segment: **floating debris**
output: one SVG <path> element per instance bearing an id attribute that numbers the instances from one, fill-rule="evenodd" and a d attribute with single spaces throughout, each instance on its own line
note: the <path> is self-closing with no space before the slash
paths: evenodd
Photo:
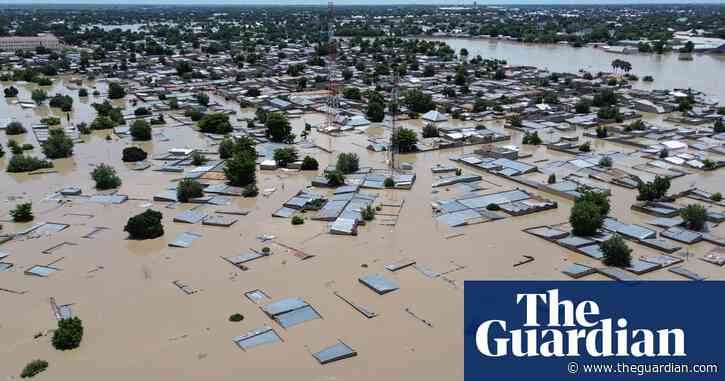
<path id="1" fill-rule="evenodd" d="M 190 285 L 189 285 L 184 282 L 180 281 L 176 280 L 178 281 L 173 281 L 172 284 L 173 284 L 183 292 L 188 295 L 191 295 L 196 293 L 200 291 L 200 290 L 195 288 Z"/>
<path id="2" fill-rule="evenodd" d="M 348 299 L 337 292 L 336 291 L 332 293 L 344 301 L 367 318 L 372 318 L 378 316 L 377 313 L 369 311 L 369 310 L 359 305 L 354 303 Z"/>
<path id="3" fill-rule="evenodd" d="M 405 310 L 410 316 L 424 324 L 431 328 L 433 328 L 433 327 L 432 323 L 420 317 L 414 313 L 411 309 L 406 307 Z"/>

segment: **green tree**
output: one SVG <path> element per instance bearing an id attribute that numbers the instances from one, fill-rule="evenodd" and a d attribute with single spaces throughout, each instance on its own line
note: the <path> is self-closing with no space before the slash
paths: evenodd
<path id="1" fill-rule="evenodd" d="M 198 103 L 204 106 L 208 106 L 210 101 L 210 99 L 208 95 L 205 93 L 201 92 L 197 94 L 196 95 L 196 99 Z"/>
<path id="2" fill-rule="evenodd" d="M 120 187 L 122 182 L 120 178 L 117 174 L 115 169 L 109 165 L 101 163 L 91 172 L 91 177 L 96 183 L 96 189 L 103 190 L 111 189 Z"/>
<path id="3" fill-rule="evenodd" d="M 670 178 L 664 177 L 656 176 L 653 182 L 640 182 L 638 186 L 639 195 L 637 197 L 637 201 L 653 201 L 665 197 L 668 190 L 670 186 Z"/>
<path id="4" fill-rule="evenodd" d="M 366 207 L 361 210 L 361 217 L 366 221 L 372 221 L 375 217 L 375 210 L 370 203 Z"/>
<path id="5" fill-rule="evenodd" d="M 348 99 L 355 100 L 361 100 L 362 96 L 360 91 L 359 88 L 355 87 L 346 87 L 343 91 L 343 96 Z"/>
<path id="6" fill-rule="evenodd" d="M 195 166 L 200 166 L 205 164 L 208 160 L 202 153 L 198 151 L 194 151 L 191 155 L 191 164 Z"/>
<path id="7" fill-rule="evenodd" d="M 579 202 L 591 202 L 599 208 L 600 213 L 603 217 L 607 217 L 611 209 L 610 202 L 608 195 L 603 192 L 599 192 L 585 189 L 580 191 L 580 195 L 581 194 L 577 200 Z"/>
<path id="8" fill-rule="evenodd" d="M 53 347 L 59 350 L 68 350 L 77 348 L 80 344 L 82 340 L 84 331 L 82 321 L 77 317 L 73 317 L 69 318 L 58 320 L 58 327 L 55 331 L 52 338 L 52 343 Z"/>
<path id="9" fill-rule="evenodd" d="M 185 74 L 190 73 L 194 70 L 190 62 L 186 60 L 185 60 L 177 62 L 176 67 L 175 66 L 178 75 L 182 76 Z"/>
<path id="10" fill-rule="evenodd" d="M 146 211 L 130 218 L 124 228 L 125 232 L 129 233 L 129 238 L 137 240 L 152 239 L 160 237 L 164 235 L 164 229 L 161 222 L 163 216 L 161 212 L 155 211 L 148 208 Z"/>
<path id="11" fill-rule="evenodd" d="M 293 147 L 284 147 L 286 148 L 281 148 L 274 150 L 273 157 L 275 161 L 279 167 L 285 167 L 289 164 L 296 161 L 298 158 L 298 154 L 297 150 Z"/>
<path id="12" fill-rule="evenodd" d="M 147 108 L 145 107 L 139 107 L 134 110 L 134 115 L 137 116 L 144 116 L 151 115 L 151 111 Z"/>
<path id="13" fill-rule="evenodd" d="M 419 90 L 414 89 L 406 92 L 404 96 L 403 103 L 407 108 L 414 112 L 419 113 L 424 113 L 434 109 L 436 107 L 435 103 L 430 95 L 426 94 Z"/>
<path id="14" fill-rule="evenodd" d="M 575 112 L 579 114 L 586 114 L 590 113 L 591 102 L 585 99 L 580 99 L 575 105 Z"/>
<path id="15" fill-rule="evenodd" d="M 138 120 L 134 121 L 130 128 L 130 133 L 133 139 L 139 141 L 148 141 L 152 139 L 152 130 L 150 125 L 143 119 Z"/>
<path id="16" fill-rule="evenodd" d="M 700 231 L 704 229 L 707 218 L 707 211 L 702 205 L 696 204 L 691 204 L 680 210 L 680 215 L 684 222 L 686 227 L 691 230 Z"/>
<path id="17" fill-rule="evenodd" d="M 242 191 L 242 196 L 245 197 L 256 197 L 259 193 L 258 187 L 257 187 L 255 183 L 251 183 L 244 187 Z"/>
<path id="18" fill-rule="evenodd" d="M 722 118 L 718 118 L 715 122 L 713 127 L 713 131 L 716 133 L 725 133 L 725 123 L 723 123 L 723 119 Z"/>
<path id="19" fill-rule="evenodd" d="M 271 141 L 276 142 L 290 143 L 295 139 L 291 132 L 291 127 L 286 115 L 278 112 L 273 112 L 268 114 L 267 113 L 265 124 L 267 131 L 267 135 Z"/>
<path id="20" fill-rule="evenodd" d="M 31 95 L 31 99 L 38 104 L 40 104 L 44 102 L 47 98 L 47 94 L 44 90 L 38 89 L 32 91 Z"/>
<path id="21" fill-rule="evenodd" d="M 569 221 L 572 227 L 573 234 L 577 236 L 590 236 L 595 234 L 602 225 L 605 217 L 601 212 L 601 207 L 590 201 L 576 201 L 571 211 Z"/>
<path id="22" fill-rule="evenodd" d="M 345 68 L 342 72 L 342 75 L 345 81 L 349 81 L 353 77 L 353 73 L 349 68 Z"/>
<path id="23" fill-rule="evenodd" d="M 542 143 L 541 139 L 538 135 L 538 131 L 534 131 L 530 133 L 526 132 L 522 140 L 522 144 L 527 145 L 538 145 Z"/>
<path id="24" fill-rule="evenodd" d="M 301 166 L 301 170 L 318 170 L 319 166 L 319 165 L 318 161 L 314 158 L 310 156 L 305 156 L 303 159 L 302 165 Z"/>
<path id="25" fill-rule="evenodd" d="M 203 188 L 202 184 L 195 180 L 186 178 L 180 181 L 177 187 L 177 200 L 184 203 L 188 202 L 190 199 L 194 198 L 203 197 Z"/>
<path id="26" fill-rule="evenodd" d="M 108 97 L 111 99 L 120 99 L 125 97 L 126 96 L 126 92 L 125 90 L 119 83 L 115 82 L 111 82 L 109 85 L 108 93 Z"/>
<path id="27" fill-rule="evenodd" d="M 138 147 L 133 146 L 127 147 L 123 149 L 122 154 L 122 162 L 136 162 L 145 160 L 147 157 L 147 153 L 142 149 Z"/>
<path id="28" fill-rule="evenodd" d="M 336 170 L 343 174 L 348 174 L 353 173 L 359 170 L 359 158 L 357 154 L 353 153 L 340 153 L 337 159 L 336 166 Z"/>
<path id="29" fill-rule="evenodd" d="M 53 159 L 66 158 L 72 156 L 74 144 L 72 139 L 68 137 L 63 129 L 57 128 L 49 129 L 49 135 L 47 140 L 42 145 L 43 152 L 48 158 Z"/>
<path id="30" fill-rule="evenodd" d="M 393 144 L 398 147 L 399 152 L 404 153 L 415 152 L 417 149 L 416 145 L 417 143 L 417 135 L 414 130 L 403 127 L 399 129 L 393 137 Z"/>
<path id="31" fill-rule="evenodd" d="M 632 249 L 630 249 L 626 243 L 619 235 L 616 235 L 611 238 L 601 243 L 600 247 L 604 257 L 603 260 L 604 264 L 608 266 L 623 267 L 630 267 L 632 256 L 631 258 Z"/>
<path id="32" fill-rule="evenodd" d="M 231 133 L 233 129 L 231 124 L 229 120 L 229 115 L 222 113 L 210 113 L 205 115 L 199 120 L 198 125 L 199 129 L 204 133 L 221 134 L 226 134 Z"/>
<path id="33" fill-rule="evenodd" d="M 432 123 L 429 123 L 424 126 L 422 133 L 423 138 L 432 138 L 439 137 L 439 131 L 437 127 Z"/>
<path id="34" fill-rule="evenodd" d="M 343 173 L 341 171 L 337 170 L 332 170 L 334 171 L 330 171 L 325 174 L 326 178 L 328 181 L 329 185 L 333 187 L 337 187 L 345 184 L 345 177 Z"/>
<path id="35" fill-rule="evenodd" d="M 39 374 L 47 369 L 49 365 L 47 361 L 37 359 L 32 361 L 25 366 L 22 371 L 20 375 L 21 378 L 31 378 Z"/>
<path id="36" fill-rule="evenodd" d="M 6 135 L 18 135 L 26 133 L 27 131 L 24 126 L 20 122 L 16 121 L 12 121 L 6 126 L 5 131 Z"/>
<path id="37" fill-rule="evenodd" d="M 195 107 L 192 107 L 185 110 L 184 114 L 188 117 L 193 121 L 197 122 L 201 120 L 206 114 L 200 109 Z"/>
<path id="38" fill-rule="evenodd" d="M 491 101 L 477 97 L 476 97 L 474 101 L 473 111 L 476 112 L 482 112 L 494 106 L 495 104 Z"/>
<path id="39" fill-rule="evenodd" d="M 236 152 L 232 158 L 226 160 L 224 168 L 224 173 L 231 186 L 235 186 L 242 187 L 256 183 L 256 156 L 253 156 L 248 153 Z"/>
<path id="40" fill-rule="evenodd" d="M 7 98 L 13 98 L 17 97 L 18 93 L 19 93 L 18 89 L 13 86 L 11 86 L 4 89 L 4 96 Z"/>
<path id="41" fill-rule="evenodd" d="M 114 121 L 109 118 L 110 117 L 104 116 L 97 116 L 91 124 L 90 128 L 94 130 L 101 130 L 112 129 L 115 125 Z"/>
<path id="42" fill-rule="evenodd" d="M 30 172 L 35 171 L 40 169 L 53 168 L 53 163 L 49 161 L 36 158 L 37 157 L 28 156 L 21 154 L 14 154 L 9 161 L 6 170 L 7 172 L 12 173 Z"/>
<path id="43" fill-rule="evenodd" d="M 49 103 L 50 107 L 60 108 L 63 112 L 68 112 L 72 110 L 73 98 L 67 95 L 56 94 L 50 99 Z"/>
<path id="44" fill-rule="evenodd" d="M 221 159 L 226 159 L 232 157 L 234 153 L 234 149 L 235 145 L 233 139 L 229 137 L 225 137 L 219 144 L 218 152 Z"/>
<path id="45" fill-rule="evenodd" d="M 380 103 L 376 102 L 372 102 L 368 104 L 366 114 L 367 118 L 372 122 L 378 123 L 383 121 L 385 116 L 384 105 Z"/>
<path id="46" fill-rule="evenodd" d="M 236 153 L 245 153 L 256 157 L 256 141 L 252 138 L 248 136 L 242 136 L 238 138 L 225 137 L 220 144 L 219 149 L 220 159 L 226 159 L 232 157 Z"/>
<path id="47" fill-rule="evenodd" d="M 605 89 L 601 91 L 596 93 L 593 98 L 592 105 L 596 107 L 602 107 L 613 106 L 617 105 L 619 100 L 619 96 L 610 89 Z"/>
<path id="48" fill-rule="evenodd" d="M 17 205 L 14 209 L 9 212 L 14 222 L 18 222 L 20 223 L 33 221 L 34 217 L 32 210 L 32 203 L 28 202 L 26 203 L 22 203 Z"/>
<path id="49" fill-rule="evenodd" d="M 454 83 L 458 86 L 462 86 L 466 85 L 467 81 L 465 69 L 461 67 L 457 71 L 455 76 Z"/>
<path id="50" fill-rule="evenodd" d="M 53 126 L 60 125 L 61 122 L 59 118 L 50 116 L 51 117 L 48 117 L 42 118 L 40 122 L 49 126 Z"/>

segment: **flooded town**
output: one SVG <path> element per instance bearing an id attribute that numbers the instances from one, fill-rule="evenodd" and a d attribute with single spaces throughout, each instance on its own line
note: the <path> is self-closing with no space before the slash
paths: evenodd
<path id="1" fill-rule="evenodd" d="M 631 282 L 641 280 L 696 282 L 725 279 L 725 41 L 725 8 L 721 5 L 556 6 L 422 5 L 339 6 L 333 3 L 307 6 L 0 5 L 0 342 L 0 379 L 97 380 L 299 379 L 304 380 L 463 380 L 464 280 L 553 280 Z"/>

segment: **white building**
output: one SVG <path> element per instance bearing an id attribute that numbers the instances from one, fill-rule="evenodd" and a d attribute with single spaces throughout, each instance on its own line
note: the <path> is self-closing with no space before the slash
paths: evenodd
<path id="1" fill-rule="evenodd" d="M 0 37 L 0 51 L 33 50 L 40 46 L 53 50 L 60 48 L 60 42 L 53 34 L 45 34 L 44 35 L 34 36 L 22 36 Z"/>

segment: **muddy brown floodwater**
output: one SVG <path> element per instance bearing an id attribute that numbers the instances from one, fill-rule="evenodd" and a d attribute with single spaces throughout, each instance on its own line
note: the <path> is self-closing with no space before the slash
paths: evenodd
<path id="1" fill-rule="evenodd" d="M 527 44 L 495 39 L 476 39 L 442 38 L 437 40 L 444 41 L 457 52 L 462 48 L 466 48 L 472 58 L 479 54 L 484 58 L 504 59 L 512 65 L 534 66 L 554 72 L 575 72 L 582 70 L 593 72 L 612 72 L 611 62 L 616 59 L 628 60 L 633 66 L 632 73 L 642 78 L 647 75 L 653 76 L 655 81 L 651 83 L 640 81 L 634 83 L 634 87 L 650 90 L 655 89 L 690 88 L 698 90 L 719 98 L 721 102 L 725 102 L 725 78 L 722 74 L 725 69 L 725 54 L 693 54 L 694 59 L 690 61 L 678 60 L 678 53 L 654 54 L 639 53 L 631 54 L 618 54 L 591 47 L 575 48 L 567 45 L 553 44 Z"/>
<path id="2" fill-rule="evenodd" d="M 382 190 L 379 199 L 406 200 L 396 227 L 371 223 L 361 228 L 357 237 L 329 235 L 325 223 L 309 220 L 302 226 L 291 226 L 289 220 L 270 216 L 283 202 L 309 184 L 312 173 L 258 171 L 259 190 L 277 189 L 267 197 L 233 200 L 233 206 L 252 210 L 229 228 L 173 223 L 172 217 L 188 205 L 170 209 L 166 203 L 153 202 L 152 208 L 164 214 L 165 236 L 156 240 L 130 241 L 122 230 L 128 218 L 143 211 L 153 195 L 165 189 L 178 174 L 130 170 L 120 161 L 122 147 L 132 144 L 126 139 L 105 140 L 106 132 L 95 132 L 75 147 L 74 158 L 54 161 L 59 172 L 40 175 L 11 175 L 4 171 L 8 158 L 0 159 L 0 218 L 18 203 L 32 200 L 37 222 L 60 222 L 72 225 L 59 233 L 4 243 L 0 250 L 11 254 L 4 260 L 15 264 L 10 272 L 0 272 L 0 287 L 26 293 L 0 292 L 0 378 L 13 379 L 30 359 L 46 359 L 51 367 L 39 379 L 68 380 L 248 380 L 463 380 L 463 280 L 476 279 L 566 279 L 560 270 L 573 262 L 595 265 L 594 261 L 522 232 L 524 228 L 567 221 L 572 201 L 528 189 L 560 203 L 558 209 L 471 226 L 450 228 L 432 218 L 432 164 L 452 164 L 448 156 L 474 151 L 474 147 L 405 155 L 400 160 L 413 163 L 418 177 L 412 190 Z M 89 171 L 101 162 L 115 166 L 124 181 L 119 193 L 132 197 L 126 203 L 110 206 L 42 201 L 46 195 L 65 186 L 80 185 L 85 195 L 94 193 Z M 273 299 L 300 297 L 312 305 L 324 318 L 282 329 L 244 296 L 244 292 L 261 289 Z M 314 133 L 312 137 L 319 146 L 332 148 L 332 154 L 316 149 L 313 154 L 324 168 L 340 152 L 357 152 L 363 166 L 384 168 L 387 155 L 364 150 L 368 136 L 385 135 L 384 128 L 375 124 L 364 133 L 332 138 Z M 48 303 L 52 296 L 60 304 L 72 303 L 73 312 L 82 318 L 86 330 L 80 349 L 64 352 L 53 350 L 48 332 L 57 325 Z M 155 127 L 170 139 L 142 144 L 153 156 L 175 147 L 205 148 L 211 143 L 189 127 Z M 629 210 L 636 192 L 612 186 L 612 214 L 624 222 L 643 224 L 652 217 Z M 231 338 L 262 326 L 274 327 L 284 342 L 241 351 Z M 725 176 L 718 171 L 688 175 L 674 180 L 672 190 L 682 190 L 693 184 L 712 191 L 725 189 Z M 310 354 L 335 343 L 339 338 L 357 351 L 358 356 L 321 367 Z M 390 274 L 382 264 L 407 257 L 440 272 L 465 267 L 446 276 L 453 282 L 427 278 L 411 267 Z M 12 115 L 27 126 L 50 114 L 62 116 L 60 112 L 43 107 L 29 111 L 1 100 L 0 115 Z M 380 296 L 359 283 L 357 277 L 380 272 L 400 285 L 400 290 Z M 249 271 L 241 271 L 220 258 L 269 245 L 273 255 L 249 263 Z M 687 267 L 711 279 L 723 279 L 723 270 L 693 257 L 686 260 Z M 71 123 L 90 122 L 95 114 L 89 105 L 98 99 L 79 100 L 76 96 Z M 46 278 L 23 275 L 30 266 L 60 260 L 57 272 Z M 522 151 L 533 154 L 528 162 L 572 157 L 540 147 L 524 147 Z M 167 247 L 179 233 L 188 231 L 203 235 L 189 249 Z M 523 185 L 480 172 L 491 191 L 511 189 Z M 369 320 L 333 295 L 335 291 L 379 315 Z M 633 152 L 632 147 L 596 141 L 594 149 Z M 310 113 L 292 123 L 298 133 L 306 122 L 320 122 L 323 116 Z M 171 283 L 179 279 L 200 291 L 186 296 Z M 676 279 L 675 275 L 663 270 L 644 275 L 643 279 Z M 686 248 L 699 257 L 713 247 L 706 242 Z M 48 91 L 73 94 L 64 78 Z M 301 261 L 286 247 L 293 247 L 316 257 Z M 30 225 L 3 222 L 3 231 L 17 231 Z M 535 256 L 535 262 L 513 268 L 523 255 Z M 41 252 L 64 241 L 74 243 L 47 254 Z M 41 155 L 30 132 L 19 139 L 36 145 L 33 155 Z M 95 227 L 108 227 L 90 239 L 81 238 Z M 256 237 L 264 233 L 276 236 L 273 242 L 261 243 Z M 245 317 L 241 323 L 228 322 L 229 315 L 239 312 Z M 19 99 L 29 100 L 30 85 L 22 85 Z M 428 326 L 410 316 L 406 308 L 432 324 Z M 635 157 L 614 164 L 625 167 L 639 160 Z M 513 134 L 512 144 L 520 144 L 521 133 L 506 131 Z M 420 129 L 422 123 L 410 120 L 402 124 Z M 503 132 L 500 122 L 489 122 L 487 126 Z M 656 253 L 638 245 L 636 254 Z M 252 113 L 236 107 L 238 117 Z M 206 206 L 204 212 L 230 208 Z M 722 236 L 725 230 L 721 225 L 713 231 Z M 0 143 L 6 145 L 7 137 L 0 133 Z"/>

